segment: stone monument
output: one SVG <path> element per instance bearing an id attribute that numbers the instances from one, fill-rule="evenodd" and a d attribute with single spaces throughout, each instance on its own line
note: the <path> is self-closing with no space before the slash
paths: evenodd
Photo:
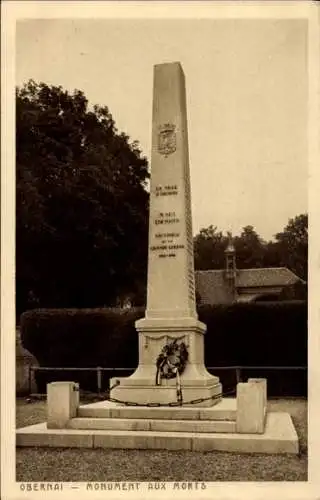
<path id="1" fill-rule="evenodd" d="M 139 339 L 139 366 L 132 376 L 120 379 L 118 385 L 111 390 L 111 399 L 81 406 L 79 399 L 79 386 L 74 381 L 54 382 L 47 386 L 47 421 L 16 430 L 16 446 L 155 449 L 205 451 L 217 450 L 241 453 L 299 453 L 298 437 L 289 414 L 282 412 L 267 412 L 267 381 L 263 379 L 252 379 L 237 385 L 236 398 L 222 398 L 220 380 L 206 371 L 204 364 L 204 343 L 205 325 L 197 320 L 195 299 L 188 148 L 185 86 L 183 71 L 179 63 L 155 65 L 154 85 L 151 180 L 147 306 L 145 318 L 136 322 Z M 112 379 L 111 386 L 117 381 Z"/>
<path id="2" fill-rule="evenodd" d="M 135 326 L 139 334 L 139 366 L 131 377 L 119 379 L 120 385 L 112 390 L 112 397 L 141 404 L 153 402 L 157 403 L 176 402 L 176 379 L 161 379 L 161 384 L 156 384 L 157 358 L 163 347 L 174 340 L 187 346 L 188 360 L 181 376 L 182 397 L 184 402 L 195 399 L 206 399 L 198 404 L 204 406 L 211 406 L 220 399 L 221 385 L 218 378 L 208 373 L 204 365 L 204 335 L 207 327 L 198 320 L 196 310 L 192 226 L 188 142 L 185 79 L 180 63 L 155 65 L 154 75 L 151 174 L 150 197 L 147 305 L 145 318 L 137 321 Z"/>

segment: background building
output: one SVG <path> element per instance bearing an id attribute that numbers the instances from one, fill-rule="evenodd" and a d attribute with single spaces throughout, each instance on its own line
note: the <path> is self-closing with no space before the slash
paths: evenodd
<path id="1" fill-rule="evenodd" d="M 248 302 L 264 300 L 275 300 L 301 298 L 301 293 L 306 287 L 306 282 L 286 267 L 252 268 L 254 269 L 237 269 L 236 264 L 236 254 L 235 249 L 231 241 L 225 251 L 225 269 L 196 271 L 195 275 L 196 283 L 196 288 L 199 304 L 219 304 L 237 302 Z"/>

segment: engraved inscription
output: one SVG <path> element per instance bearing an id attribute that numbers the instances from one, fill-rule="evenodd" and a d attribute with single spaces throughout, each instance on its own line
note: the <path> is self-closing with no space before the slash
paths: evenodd
<path id="1" fill-rule="evenodd" d="M 181 237 L 181 233 L 177 231 L 159 231 L 155 232 L 154 236 L 154 240 L 149 248 L 150 252 L 156 252 L 159 258 L 173 257 L 177 257 L 177 252 L 186 248 L 188 252 L 188 241 L 186 246 L 180 238 Z M 160 225 L 169 225 L 178 223 L 180 220 L 177 216 L 176 211 L 170 211 L 166 212 L 161 212 L 155 213 L 156 217 L 153 222 L 156 226 Z M 165 189 L 176 189 L 176 186 L 165 186 Z"/>
<path id="2" fill-rule="evenodd" d="M 172 224 L 180 222 L 180 219 L 176 217 L 176 216 L 175 212 L 160 212 L 158 215 L 158 219 L 157 217 L 154 221 L 156 225 L 163 224 Z"/>
<path id="3" fill-rule="evenodd" d="M 155 195 L 158 196 L 167 196 L 178 195 L 178 189 L 177 185 L 167 185 L 163 186 L 159 185 L 160 186 L 156 186 L 155 191 Z"/>

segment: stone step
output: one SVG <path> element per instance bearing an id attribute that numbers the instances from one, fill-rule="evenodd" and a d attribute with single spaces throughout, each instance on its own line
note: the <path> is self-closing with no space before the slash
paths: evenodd
<path id="1" fill-rule="evenodd" d="M 77 413 L 77 417 L 104 418 L 138 419 L 183 420 L 197 420 L 232 421 L 236 421 L 236 398 L 223 398 L 220 402 L 213 406 L 208 408 L 190 407 L 154 407 L 132 406 L 121 406 L 107 401 L 103 401 L 80 406 Z"/>
<path id="2" fill-rule="evenodd" d="M 68 428 L 73 429 L 109 430 L 128 431 L 184 432 L 207 433 L 225 433 L 236 432 L 236 422 L 232 421 L 189 420 L 157 419 L 139 419 L 131 418 L 127 419 L 117 418 L 107 418 L 82 417 L 78 418 L 74 418 L 68 422 Z"/>
<path id="3" fill-rule="evenodd" d="M 203 451 L 220 451 L 242 453 L 284 453 L 297 454 L 299 450 L 298 438 L 288 413 L 268 413 L 265 434 L 211 433 L 177 432 L 110 430 L 61 429 L 48 429 L 45 423 L 37 424 L 16 430 L 16 443 L 17 447 L 92 448 L 123 449 L 153 449 Z"/>

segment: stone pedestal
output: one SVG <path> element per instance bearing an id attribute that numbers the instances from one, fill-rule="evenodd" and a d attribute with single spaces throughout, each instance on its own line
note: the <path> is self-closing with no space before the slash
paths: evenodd
<path id="1" fill-rule="evenodd" d="M 244 433 L 248 434 L 255 433 L 263 433 L 265 429 L 266 407 L 266 379 L 251 379 L 246 383 L 239 383 L 237 386 L 237 408 L 236 431 L 239 433 Z"/>
<path id="2" fill-rule="evenodd" d="M 154 403 L 169 404 L 177 401 L 176 386 L 176 379 L 161 379 L 161 385 L 156 385 L 156 360 L 163 346 L 174 339 L 186 343 L 189 355 L 188 362 L 185 369 L 180 378 L 184 405 L 189 401 L 196 399 L 206 399 L 206 401 L 200 401 L 192 406 L 209 407 L 221 400 L 222 388 L 218 378 L 207 372 L 204 363 L 204 335 L 206 328 L 204 324 L 193 318 L 185 319 L 158 320 L 152 319 L 142 319 L 136 322 L 136 327 L 139 333 L 139 365 L 136 371 L 132 376 L 125 378 L 111 379 L 111 387 L 118 380 L 121 384 L 112 390 L 112 397 L 124 401 L 129 401 L 141 404 Z"/>
<path id="3" fill-rule="evenodd" d="M 47 429 L 57 429 L 65 428 L 69 420 L 75 417 L 79 406 L 79 384 L 74 382 L 52 382 L 47 385 Z"/>
<path id="4" fill-rule="evenodd" d="M 265 378 L 248 378 L 248 383 L 256 383 L 261 384 L 263 396 L 263 403 L 265 411 L 266 411 L 267 401 L 267 379 Z"/>

